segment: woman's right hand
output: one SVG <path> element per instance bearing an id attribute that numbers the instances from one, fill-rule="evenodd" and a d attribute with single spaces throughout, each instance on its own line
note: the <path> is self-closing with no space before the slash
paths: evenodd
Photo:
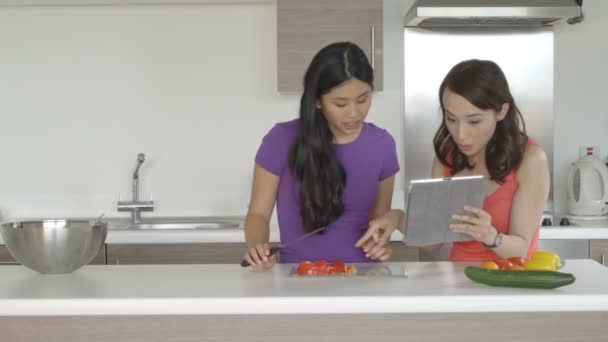
<path id="1" fill-rule="evenodd" d="M 270 256 L 270 248 L 268 243 L 262 243 L 250 248 L 244 257 L 245 259 L 255 271 L 264 271 L 268 270 L 272 268 L 276 261 L 276 255 Z"/>
<path id="2" fill-rule="evenodd" d="M 370 221 L 367 230 L 361 238 L 356 242 L 355 247 L 363 247 L 371 241 L 376 245 L 383 246 L 389 242 L 392 232 L 402 225 L 404 214 L 402 210 L 394 209 L 377 218 Z"/>

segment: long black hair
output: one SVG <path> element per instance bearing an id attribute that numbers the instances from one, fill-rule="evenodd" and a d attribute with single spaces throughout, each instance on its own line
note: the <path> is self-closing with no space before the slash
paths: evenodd
<path id="1" fill-rule="evenodd" d="M 523 159 L 523 155 L 528 139 L 523 118 L 510 91 L 506 77 L 498 65 L 492 61 L 472 59 L 458 63 L 450 70 L 442 82 L 439 91 L 439 98 L 441 105 L 443 120 L 433 140 L 435 152 L 438 159 L 442 164 L 448 166 L 454 174 L 466 168 L 471 169 L 475 166 L 470 164 L 466 156 L 458 149 L 445 124 L 445 110 L 442 98 L 446 88 L 463 97 L 473 105 L 483 110 L 490 109 L 499 113 L 506 102 L 510 107 L 503 120 L 497 122 L 496 129 L 485 150 L 485 158 L 488 171 L 491 179 L 499 183 L 503 183 L 508 173 L 514 168 L 518 167 Z"/>
<path id="2" fill-rule="evenodd" d="M 342 198 L 346 180 L 346 175 L 343 167 L 337 159 L 333 142 L 334 136 L 322 111 L 317 105 L 323 95 L 327 93 L 344 82 L 354 78 L 373 86 L 373 71 L 364 52 L 355 44 L 348 42 L 332 43 L 320 50 L 314 57 L 305 74 L 304 81 L 304 89 L 301 99 L 299 117 L 299 133 L 289 151 L 289 168 L 301 183 L 300 195 L 301 215 L 305 231 L 310 231 L 327 225 L 342 215 L 344 208 Z"/>

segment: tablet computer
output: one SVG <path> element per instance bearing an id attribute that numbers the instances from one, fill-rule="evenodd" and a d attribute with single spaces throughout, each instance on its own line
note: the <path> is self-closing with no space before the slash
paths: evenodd
<path id="1" fill-rule="evenodd" d="M 485 195 L 485 176 L 466 176 L 461 177 L 422 179 L 410 181 L 406 199 L 406 216 L 403 243 L 412 246 L 423 246 L 456 241 L 473 240 L 470 236 L 465 234 L 452 232 L 449 228 L 449 224 L 460 222 L 451 218 L 452 214 L 463 214 L 465 205 L 482 208 Z"/>

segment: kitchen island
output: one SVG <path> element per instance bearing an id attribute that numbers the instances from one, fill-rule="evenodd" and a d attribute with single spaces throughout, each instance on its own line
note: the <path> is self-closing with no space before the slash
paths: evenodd
<path id="1" fill-rule="evenodd" d="M 233 265 L 88 265 L 71 274 L 61 275 L 40 275 L 22 266 L 0 266 L 0 331 L 3 341 L 168 341 L 309 341 L 313 340 L 330 341 L 479 341 L 485 339 L 496 341 L 601 341 L 608 337 L 608 269 L 591 260 L 568 260 L 563 271 L 575 274 L 578 280 L 572 285 L 552 290 L 498 288 L 472 283 L 462 273 L 468 263 L 434 262 L 377 264 L 375 276 L 361 277 L 302 278 L 292 275 L 293 265 L 279 265 L 269 272 L 259 273 Z"/>

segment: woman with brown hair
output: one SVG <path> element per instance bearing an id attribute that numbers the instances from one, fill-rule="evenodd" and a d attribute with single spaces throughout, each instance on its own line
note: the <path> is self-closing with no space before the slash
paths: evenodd
<path id="1" fill-rule="evenodd" d="M 549 193 L 550 183 L 549 169 L 546 154 L 540 146 L 527 136 L 524 121 L 510 91 L 506 77 L 498 65 L 491 61 L 473 59 L 458 63 L 447 74 L 439 88 L 439 96 L 443 119 L 434 139 L 435 158 L 432 167 L 433 178 L 457 176 L 482 175 L 486 177 L 486 197 L 482 208 L 464 207 L 466 215 L 452 215 L 462 223 L 449 225 L 451 230 L 469 235 L 473 240 L 452 243 L 450 261 L 468 261 L 489 260 L 519 256 L 527 258 L 538 248 L 539 223 Z M 392 232 L 398 226 L 394 216 L 381 218 L 374 222 L 370 234 L 374 231 Z M 430 251 L 438 249 L 440 245 L 423 247 Z"/>

